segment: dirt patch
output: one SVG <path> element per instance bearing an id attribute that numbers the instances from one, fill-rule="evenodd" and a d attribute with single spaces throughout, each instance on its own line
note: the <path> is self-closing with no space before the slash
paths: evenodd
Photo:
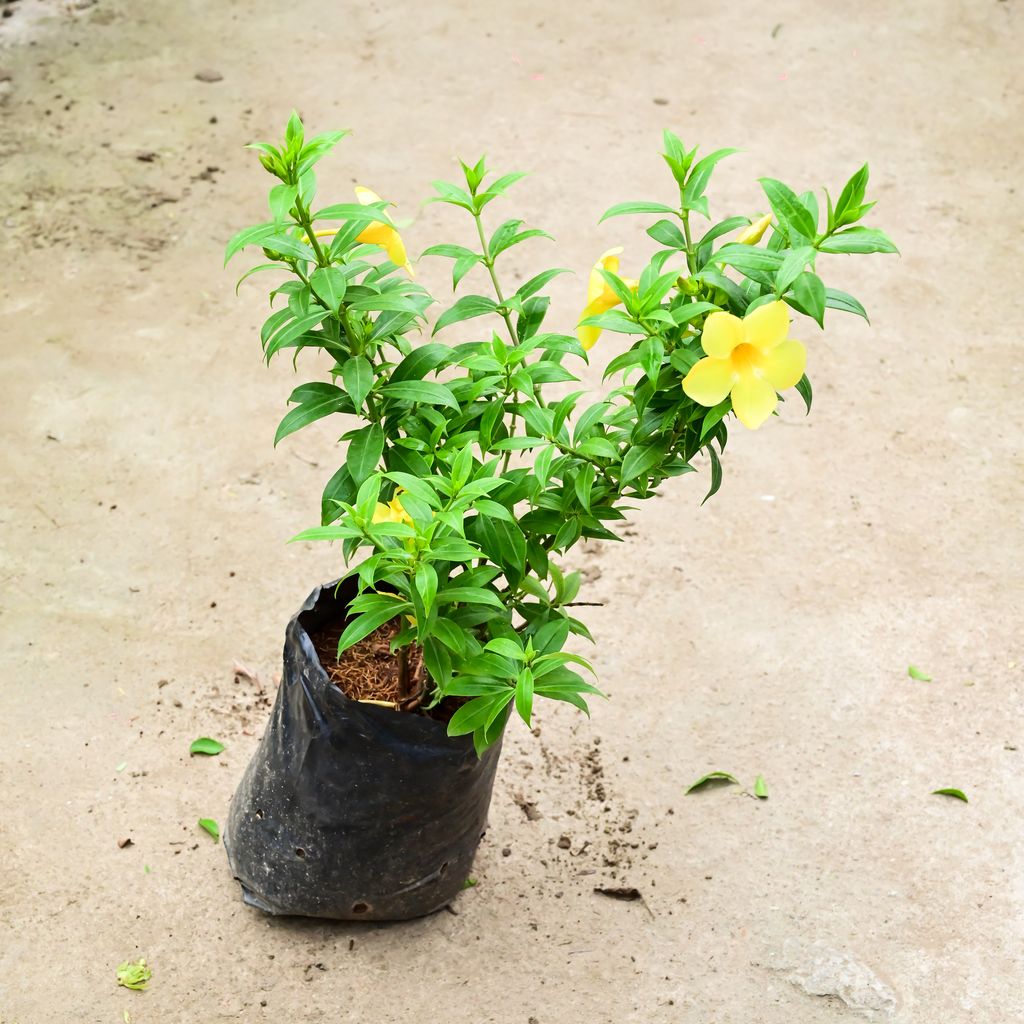
<path id="1" fill-rule="evenodd" d="M 338 644 L 346 623 L 333 624 L 311 634 L 311 639 L 321 663 L 334 685 L 353 700 L 387 703 L 408 710 L 418 708 L 424 699 L 427 679 L 420 648 L 414 644 L 410 646 L 404 659 L 392 651 L 391 644 L 402 628 L 400 621 L 395 619 L 379 627 L 366 637 L 349 648 L 338 658 Z"/>

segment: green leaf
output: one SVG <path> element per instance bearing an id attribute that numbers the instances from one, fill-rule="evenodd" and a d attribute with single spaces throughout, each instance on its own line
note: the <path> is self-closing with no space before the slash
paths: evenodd
<path id="1" fill-rule="evenodd" d="M 262 245 L 262 241 L 279 233 L 283 225 L 278 221 L 273 221 L 246 228 L 236 234 L 228 243 L 226 247 L 224 261 L 225 266 L 236 253 L 248 245 Z"/>
<path id="2" fill-rule="evenodd" d="M 504 611 L 505 607 L 496 593 L 481 587 L 458 586 L 446 587 L 436 598 L 438 604 L 447 604 L 451 603 L 488 605 Z"/>
<path id="3" fill-rule="evenodd" d="M 783 258 L 780 254 L 770 250 L 740 243 L 728 243 L 715 252 L 712 258 L 712 262 L 726 264 L 734 267 L 744 273 L 749 270 L 770 272 L 779 269 L 783 262 Z"/>
<path id="4" fill-rule="evenodd" d="M 755 780 L 754 787 L 754 795 L 759 799 L 768 799 L 768 792 L 766 783 L 762 775 L 758 775 Z"/>
<path id="5" fill-rule="evenodd" d="M 310 283 L 314 292 L 334 314 L 338 313 L 344 298 L 347 286 L 347 280 L 345 274 L 337 267 L 318 267 L 310 277 Z"/>
<path id="6" fill-rule="evenodd" d="M 141 991 L 146 989 L 148 981 L 152 978 L 152 973 L 144 958 L 134 961 L 127 961 L 120 964 L 117 969 L 116 974 L 118 985 L 132 990 Z"/>
<path id="7" fill-rule="evenodd" d="M 439 244 L 427 248 L 421 254 L 420 258 L 427 256 L 439 256 L 457 260 L 464 259 L 475 256 L 479 258 L 479 254 L 463 246 L 451 244 Z"/>
<path id="8" fill-rule="evenodd" d="M 437 405 L 449 407 L 458 411 L 460 407 L 450 389 L 444 384 L 419 380 L 408 380 L 389 383 L 380 388 L 379 393 L 386 398 L 430 405 Z"/>
<path id="9" fill-rule="evenodd" d="M 795 386 L 805 403 L 806 413 L 809 414 L 812 405 L 813 393 L 810 381 L 805 373 L 800 379 Z"/>
<path id="10" fill-rule="evenodd" d="M 289 235 L 283 234 L 276 234 L 262 240 L 261 244 L 264 248 L 287 257 L 307 262 L 314 262 L 316 258 L 314 251 L 310 246 Z"/>
<path id="11" fill-rule="evenodd" d="M 429 616 L 434 604 L 438 587 L 438 578 L 436 570 L 429 563 L 422 563 L 416 568 L 415 579 L 415 587 L 423 603 L 425 613 Z"/>
<path id="12" fill-rule="evenodd" d="M 383 430 L 380 424 L 372 423 L 356 432 L 350 439 L 346 460 L 346 465 L 353 480 L 357 485 L 361 485 L 376 469 L 383 453 L 385 440 Z"/>
<path id="13" fill-rule="evenodd" d="M 848 312 L 858 315 L 870 322 L 865 309 L 861 303 L 851 295 L 837 289 L 827 287 L 825 303 L 826 307 Z"/>
<path id="14" fill-rule="evenodd" d="M 432 343 L 416 348 L 397 365 L 389 376 L 392 383 L 410 380 L 420 380 L 428 373 L 445 364 L 453 358 L 453 350 L 449 346 L 438 343 Z"/>
<path id="15" fill-rule="evenodd" d="M 571 273 L 570 270 L 563 268 L 553 268 L 537 275 L 531 278 L 517 289 L 516 294 L 520 299 L 525 300 L 539 291 L 555 277 L 564 273 Z"/>
<path id="16" fill-rule="evenodd" d="M 739 784 L 738 780 L 732 775 L 723 771 L 712 771 L 702 776 L 690 785 L 685 791 L 686 796 L 706 786 L 717 786 L 731 784 Z"/>
<path id="17" fill-rule="evenodd" d="M 277 429 L 274 441 L 275 446 L 285 437 L 310 423 L 336 412 L 348 409 L 351 401 L 340 388 L 325 384 L 324 388 L 333 388 L 334 394 L 325 391 L 322 396 L 296 406 L 285 415 Z"/>
<path id="18" fill-rule="evenodd" d="M 647 234 L 656 241 L 668 247 L 680 250 L 686 249 L 687 245 L 685 237 L 677 224 L 663 218 L 647 229 Z"/>
<path id="19" fill-rule="evenodd" d="M 313 215 L 312 220 L 343 220 L 361 223 L 382 223 L 391 225 L 390 217 L 383 210 L 384 203 L 364 206 L 357 203 L 349 203 L 347 204 L 336 204 L 322 209 Z"/>
<path id="20" fill-rule="evenodd" d="M 466 635 L 463 629 L 448 619 L 442 618 L 435 618 L 430 627 L 431 633 L 441 641 L 444 645 L 457 654 L 461 655 L 465 653 L 466 645 Z"/>
<path id="21" fill-rule="evenodd" d="M 432 186 L 439 194 L 427 200 L 427 203 L 440 202 L 460 207 L 474 213 L 473 197 L 464 190 L 450 183 L 439 180 L 432 182 Z"/>
<path id="22" fill-rule="evenodd" d="M 932 791 L 932 795 L 942 795 L 952 797 L 965 803 L 969 803 L 968 797 L 966 795 L 961 789 L 955 788 L 942 788 Z"/>
<path id="23" fill-rule="evenodd" d="M 908 666 L 908 676 L 913 679 L 918 681 L 931 682 L 934 678 L 914 665 Z"/>
<path id="24" fill-rule="evenodd" d="M 457 288 L 460 282 L 473 267 L 482 262 L 483 258 L 475 253 L 471 255 L 458 259 L 453 266 L 452 273 L 452 285 L 454 291 Z"/>
<path id="25" fill-rule="evenodd" d="M 352 480 L 347 468 L 344 464 L 331 476 L 322 493 L 321 504 L 321 523 L 325 526 L 335 521 L 341 514 L 340 502 L 351 503 L 355 496 L 357 487 Z"/>
<path id="26" fill-rule="evenodd" d="M 369 361 L 363 356 L 353 356 L 344 363 L 342 369 L 342 377 L 345 389 L 352 400 L 354 408 L 358 411 L 362 410 L 365 401 L 372 388 L 374 380 L 373 368 Z"/>
<path id="27" fill-rule="evenodd" d="M 500 177 L 488 185 L 485 191 L 477 195 L 477 206 L 481 209 L 495 198 L 505 193 L 510 186 L 527 176 L 527 172 L 511 172 Z"/>
<path id="28" fill-rule="evenodd" d="M 497 694 L 478 697 L 466 703 L 456 711 L 448 725 L 446 733 L 450 736 L 464 735 L 485 726 L 499 714 L 515 696 L 515 691 L 511 686 L 504 691 Z"/>
<path id="29" fill-rule="evenodd" d="M 697 243 L 698 250 L 708 245 L 719 237 L 751 224 L 750 218 L 739 216 L 734 216 L 718 223 L 708 230 Z"/>
<path id="30" fill-rule="evenodd" d="M 819 251 L 827 253 L 844 254 L 893 253 L 900 252 L 884 232 L 877 229 L 857 226 L 849 228 L 825 239 L 818 245 Z"/>
<path id="31" fill-rule="evenodd" d="M 206 831 L 213 838 L 215 842 L 219 840 L 220 834 L 219 825 L 214 819 L 206 818 L 200 818 L 198 822 L 199 827 Z"/>
<path id="32" fill-rule="evenodd" d="M 534 693 L 534 674 L 529 668 L 524 668 L 520 673 L 517 680 L 515 692 L 515 705 L 517 712 L 528 727 L 530 727 Z"/>
<path id="33" fill-rule="evenodd" d="M 199 754 L 214 756 L 226 749 L 224 745 L 215 739 L 208 737 L 199 737 L 191 743 L 189 750 L 190 755 Z"/>
<path id="34" fill-rule="evenodd" d="M 312 312 L 293 320 L 268 339 L 265 349 L 265 357 L 268 362 L 275 353 L 281 349 L 288 347 L 303 335 L 321 323 L 329 314 L 327 310 L 317 309 Z M 327 340 L 326 334 L 322 339 Z"/>
<path id="35" fill-rule="evenodd" d="M 664 458 L 664 451 L 661 447 L 654 445 L 637 445 L 630 447 L 623 459 L 620 480 L 622 484 L 641 476 L 646 477 Z"/>
<path id="36" fill-rule="evenodd" d="M 648 330 L 637 323 L 624 313 L 615 310 L 589 317 L 580 321 L 580 326 L 592 326 L 618 333 L 646 335 Z"/>
<path id="37" fill-rule="evenodd" d="M 679 216 L 679 211 L 662 203 L 643 201 L 618 203 L 605 211 L 598 223 L 610 218 L 623 215 L 646 213 L 661 213 Z"/>
<path id="38" fill-rule="evenodd" d="M 683 207 L 693 210 L 697 201 L 704 193 L 715 165 L 723 159 L 740 151 L 732 148 L 726 148 L 715 151 L 704 157 L 694 165 L 683 189 Z"/>
<path id="39" fill-rule="evenodd" d="M 810 213 L 790 188 L 780 181 L 766 177 L 759 180 L 778 221 L 793 241 L 797 241 L 796 235 L 808 240 L 813 240 L 816 232 L 816 226 Z"/>
<path id="40" fill-rule="evenodd" d="M 786 253 L 776 276 L 775 285 L 776 294 L 780 295 L 788 289 L 793 282 L 808 264 L 813 264 L 817 251 L 811 246 L 802 246 Z"/>
<path id="41" fill-rule="evenodd" d="M 711 464 L 711 484 L 709 490 L 702 501 L 702 505 L 718 491 L 721 485 L 723 476 L 720 459 L 712 444 L 709 444 L 707 449 Z"/>
<path id="42" fill-rule="evenodd" d="M 714 303 L 701 301 L 682 305 L 672 311 L 672 318 L 677 325 L 682 326 L 707 313 L 718 311 L 722 308 Z"/>
<path id="43" fill-rule="evenodd" d="M 349 622 L 339 639 L 338 650 L 338 658 L 346 650 L 354 645 L 394 618 L 411 610 L 410 602 L 395 600 L 391 608 L 383 607 L 373 611 L 361 614 Z"/>
<path id="44" fill-rule="evenodd" d="M 844 186 L 836 203 L 834 213 L 828 226 L 830 230 L 834 227 L 840 227 L 849 221 L 856 219 L 856 212 L 863 201 L 869 177 L 869 169 L 866 162 L 859 170 L 854 173 Z"/>
<path id="45" fill-rule="evenodd" d="M 440 501 L 432 486 L 425 480 L 408 473 L 400 471 L 393 471 L 384 474 L 387 479 L 391 480 L 417 498 L 434 508 L 440 508 Z"/>
<path id="46" fill-rule="evenodd" d="M 816 274 L 806 271 L 798 275 L 792 286 L 792 292 L 805 313 L 813 318 L 822 328 L 826 299 L 826 291 L 823 282 Z"/>
<path id="47" fill-rule="evenodd" d="M 488 642 L 483 650 L 495 653 L 504 657 L 510 658 L 518 662 L 523 662 L 526 656 L 522 647 L 513 640 L 503 637 L 499 637 Z"/>
<path id="48" fill-rule="evenodd" d="M 432 332 L 435 334 L 446 326 L 493 312 L 498 308 L 495 301 L 485 296 L 469 295 L 461 298 L 449 309 L 439 317 Z"/>

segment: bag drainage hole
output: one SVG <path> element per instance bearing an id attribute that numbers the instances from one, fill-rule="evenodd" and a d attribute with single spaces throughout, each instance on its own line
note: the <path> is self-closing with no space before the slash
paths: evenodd
<path id="1" fill-rule="evenodd" d="M 439 875 L 442 876 L 447 872 L 449 866 L 449 862 L 444 862 L 441 866 L 439 870 Z"/>
<path id="2" fill-rule="evenodd" d="M 305 859 L 306 855 L 306 851 L 302 848 L 296 848 L 294 852 L 297 858 L 301 859 Z"/>
<path id="3" fill-rule="evenodd" d="M 352 909 L 352 913 L 357 914 L 363 914 L 369 911 L 370 908 L 368 904 L 363 902 L 358 902 L 353 905 Z"/>
<path id="4" fill-rule="evenodd" d="M 262 820 L 264 816 L 262 809 L 257 809 L 254 816 L 256 820 Z"/>

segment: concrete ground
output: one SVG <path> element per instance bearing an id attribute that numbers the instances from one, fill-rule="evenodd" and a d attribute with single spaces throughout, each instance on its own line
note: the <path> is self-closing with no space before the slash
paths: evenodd
<path id="1" fill-rule="evenodd" d="M 5 272 L 0 282 L 3 456 L 0 726 L 0 1016 L 4 1024 L 194 1021 L 803 1024 L 862 1019 L 927 1024 L 1006 1024 L 1024 1019 L 1024 652 L 1021 648 L 1021 128 L 1022 5 L 1015 0 L 824 3 L 470 3 L 154 3 L 12 0 L 0 25 L 0 176 Z M 243 906 L 219 845 L 195 827 L 199 816 L 220 819 L 264 723 L 287 619 L 313 586 L 340 568 L 333 549 L 284 543 L 316 519 L 320 489 L 338 457 L 326 424 L 270 446 L 294 374 L 287 360 L 260 367 L 261 281 L 234 288 L 220 261 L 225 238 L 263 217 L 264 175 L 243 143 L 276 136 L 293 105 L 314 129 L 354 128 L 322 175 L 322 195 L 346 201 L 356 179 L 398 202 L 411 250 L 468 236 L 454 210 L 419 204 L 460 155 L 532 172 L 505 209 L 553 232 L 558 247 L 519 248 L 510 266 L 524 278 L 539 259 L 577 269 L 553 285 L 557 318 L 572 327 L 590 263 L 607 246 L 625 244 L 627 265 L 649 251 L 640 220 L 595 222 L 616 200 L 672 197 L 657 151 L 663 126 L 708 149 L 737 144 L 746 152 L 721 166 L 712 191 L 715 211 L 761 209 L 758 174 L 835 190 L 867 158 L 876 213 L 903 256 L 822 262 L 827 279 L 865 301 L 874 326 L 835 314 L 823 336 L 804 323 L 817 402 L 809 419 L 792 403 L 757 435 L 734 430 L 721 494 L 701 508 L 706 476 L 677 480 L 639 513 L 623 542 L 581 552 L 601 680 L 612 697 L 587 721 L 567 708 L 545 709 L 538 736 L 511 729 L 472 888 L 449 913 L 397 927 L 270 920 Z M 146 957 L 154 975 L 144 994 L 116 987 L 117 964 Z M 733 771 L 745 785 L 684 796 L 685 786 L 709 769 Z M 228 744 L 220 758 L 189 759 L 188 742 L 212 734 Z M 593 892 L 596 886 L 636 886 L 644 899 L 625 903 Z M 423 261 L 420 279 L 444 288 L 444 261 Z M 621 342 L 603 338 L 589 380 Z M 970 804 L 929 794 L 940 786 L 962 787 Z M 767 802 L 749 794 L 759 772 L 770 787 Z M 908 679 L 911 662 L 934 681 Z"/>

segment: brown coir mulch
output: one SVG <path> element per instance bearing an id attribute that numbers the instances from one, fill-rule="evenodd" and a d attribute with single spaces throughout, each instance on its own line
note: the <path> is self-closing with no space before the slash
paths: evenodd
<path id="1" fill-rule="evenodd" d="M 401 627 L 397 618 L 380 627 L 344 652 L 339 663 L 337 655 L 338 643 L 345 623 L 327 625 L 310 636 L 323 667 L 334 684 L 352 700 L 385 702 L 404 710 L 418 710 L 425 695 L 426 674 L 420 648 L 414 645 L 406 649 L 408 668 L 406 691 L 402 693 L 399 657 L 391 653 L 390 643 Z"/>

